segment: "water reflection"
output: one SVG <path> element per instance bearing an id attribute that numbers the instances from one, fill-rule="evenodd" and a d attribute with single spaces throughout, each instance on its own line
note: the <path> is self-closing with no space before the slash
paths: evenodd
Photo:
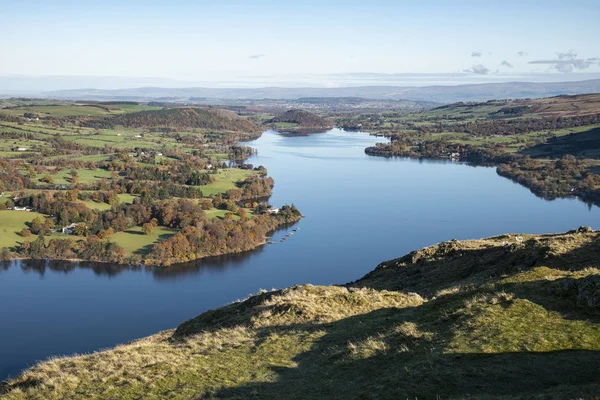
<path id="1" fill-rule="evenodd" d="M 348 282 L 359 278 L 384 260 L 401 256 L 412 250 L 446 240 L 480 238 L 508 232 L 540 233 L 566 231 L 585 224 L 600 229 L 600 209 L 587 207 L 575 199 L 542 201 L 523 187 L 497 175 L 493 168 L 477 168 L 449 161 L 394 159 L 366 156 L 364 149 L 383 139 L 360 133 L 333 130 L 327 133 L 304 136 L 286 136 L 267 131 L 258 141 L 248 143 L 259 151 L 247 162 L 267 167 L 276 184 L 270 202 L 275 205 L 295 203 L 305 216 L 294 228 L 300 229 L 283 242 L 279 241 L 290 228 L 273 233 L 273 243 L 250 252 L 209 258 L 165 268 L 156 268 L 98 263 L 39 260 L 0 262 L 0 380 L 49 356 L 89 352 L 175 327 L 187 319 L 264 289 L 281 288 L 301 283 L 332 284 Z"/>
<path id="2" fill-rule="evenodd" d="M 314 128 L 316 129 L 304 128 L 300 129 L 287 131 L 283 130 L 279 131 L 279 134 L 284 137 L 307 136 L 313 135 L 316 134 L 320 134 L 328 132 L 331 129 Z"/>
<path id="3" fill-rule="evenodd" d="M 143 271 L 151 274 L 155 280 L 163 280 L 174 279 L 186 276 L 198 275 L 207 270 L 214 272 L 225 272 L 227 269 L 241 267 L 247 262 L 249 257 L 260 255 L 271 244 L 266 244 L 253 250 L 243 252 L 205 258 L 198 260 L 177 264 L 167 267 L 158 267 L 139 265 L 127 265 L 84 261 L 74 262 L 44 259 L 38 260 L 12 260 L 0 262 L 1 271 L 6 271 L 10 268 L 19 268 L 25 273 L 36 273 L 43 278 L 48 270 L 60 273 L 69 274 L 79 269 L 92 271 L 98 277 L 115 277 L 124 272 L 134 272 Z M 268 234 L 270 236 L 286 231 L 295 224 L 288 224 Z"/>
<path id="4" fill-rule="evenodd" d="M 173 279 L 177 277 L 198 275 L 205 270 L 218 271 L 224 271 L 230 268 L 241 266 L 247 261 L 248 257 L 254 254 L 259 254 L 264 251 L 264 246 L 247 252 L 211 257 L 185 263 L 176 264 L 169 267 L 157 267 L 138 265 L 125 265 L 108 263 L 88 262 L 74 262 L 44 259 L 40 260 L 21 260 L 1 261 L 0 266 L 0 271 L 7 271 L 11 268 L 19 268 L 25 273 L 34 273 L 43 278 L 48 271 L 59 273 L 69 274 L 79 270 L 91 270 L 97 277 L 115 277 L 124 272 L 137 272 L 142 271 L 150 273 L 157 280 Z"/>

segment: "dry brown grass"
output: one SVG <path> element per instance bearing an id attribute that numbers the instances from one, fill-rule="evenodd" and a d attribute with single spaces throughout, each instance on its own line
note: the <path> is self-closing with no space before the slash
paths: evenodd
<path id="1" fill-rule="evenodd" d="M 348 286 L 415 292 L 428 297 L 471 290 L 487 283 L 493 283 L 501 279 L 506 279 L 538 267 L 546 267 L 548 274 L 559 276 L 571 272 L 600 268 L 600 232 L 581 230 L 562 234 L 540 235 L 502 235 L 486 239 L 460 242 L 456 241 L 445 242 L 420 250 L 414 251 L 401 258 L 383 262 L 374 271 Z"/>
<path id="2" fill-rule="evenodd" d="M 55 359 L 39 364 L 8 384 L 2 399 L 123 399 L 298 398 L 535 398 L 594 398 L 600 389 L 600 310 L 578 302 L 580 282 L 594 289 L 600 266 L 600 233 L 582 230 L 560 235 L 525 236 L 521 243 L 513 234 L 475 241 L 442 243 L 383 264 L 360 281 L 345 287 L 297 286 L 278 291 L 263 292 L 244 301 L 202 314 L 177 328 L 106 351 L 83 356 Z M 420 296 L 432 296 L 428 302 Z"/>
<path id="3" fill-rule="evenodd" d="M 566 116 L 587 115 L 600 113 L 600 94 L 584 94 L 586 95 L 566 96 L 552 97 L 540 99 L 528 100 L 519 100 L 514 103 L 522 103 L 532 105 L 531 112 L 537 115 L 548 116 Z"/>

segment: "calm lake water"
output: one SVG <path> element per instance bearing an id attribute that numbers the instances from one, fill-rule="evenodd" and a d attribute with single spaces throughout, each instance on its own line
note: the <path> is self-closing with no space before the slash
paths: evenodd
<path id="1" fill-rule="evenodd" d="M 536 197 L 525 188 L 497 175 L 494 168 L 472 167 L 457 163 L 369 157 L 364 154 L 364 148 L 382 140 L 366 134 L 333 130 L 326 133 L 292 137 L 269 131 L 251 144 L 259 153 L 248 162 L 266 166 L 276 183 L 271 204 L 295 203 L 306 217 L 293 227 L 301 228 L 283 244 L 278 241 L 289 230 L 276 232 L 272 238 L 278 242 L 249 253 L 156 270 L 108 265 L 31 261 L 0 264 L 0 380 L 13 375 L 37 361 L 50 356 L 89 352 L 172 328 L 204 311 L 243 298 L 262 289 L 280 288 L 299 283 L 328 284 L 343 283 L 360 278 L 383 260 L 399 257 L 412 250 L 450 239 L 478 238 L 509 232 L 545 233 L 566 231 L 586 224 L 600 230 L 600 210 L 573 199 L 545 200 Z"/>

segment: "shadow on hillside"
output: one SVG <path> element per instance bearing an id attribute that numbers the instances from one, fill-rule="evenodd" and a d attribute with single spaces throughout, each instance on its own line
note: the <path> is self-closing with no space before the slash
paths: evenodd
<path id="1" fill-rule="evenodd" d="M 541 266 L 567 271 L 577 271 L 587 268 L 600 267 L 600 236 L 596 232 L 595 238 L 569 252 L 557 256 L 552 253 L 551 248 L 538 242 L 525 243 L 519 246 L 513 245 L 504 246 L 500 244 L 492 247 L 473 249 L 461 249 L 459 244 L 448 242 L 442 244 L 433 250 L 427 249 L 411 253 L 401 258 L 381 263 L 386 267 L 376 269 L 359 280 L 345 285 L 349 287 L 366 287 L 379 290 L 390 290 L 416 292 L 422 296 L 429 297 L 436 295 L 439 291 L 457 287 L 477 286 Z"/>
<path id="2" fill-rule="evenodd" d="M 600 313 L 590 308 L 577 305 L 577 300 L 578 294 L 577 290 L 563 290 L 564 284 L 572 279 L 568 278 L 562 278 L 551 281 L 545 280 L 502 284 L 493 289 L 515 294 L 518 298 L 525 299 L 541 306 L 546 310 L 560 313 L 561 318 L 569 320 L 579 320 L 600 323 Z"/>
<path id="3" fill-rule="evenodd" d="M 518 348 L 532 339 L 557 350 L 546 352 L 485 352 L 462 353 L 452 349 L 479 348 L 466 343 L 472 335 L 472 319 L 461 311 L 472 298 L 491 296 L 503 291 L 542 307 L 547 311 L 560 313 L 561 319 L 600 324 L 600 312 L 577 307 L 576 294 L 559 290 L 569 278 L 545 279 L 520 281 L 500 284 L 495 281 L 541 266 L 563 271 L 580 271 L 586 268 L 599 267 L 600 243 L 596 236 L 571 251 L 556 256 L 551 247 L 525 244 L 515 248 L 498 247 L 483 249 L 449 251 L 444 258 L 415 260 L 411 254 L 400 260 L 410 265 L 397 267 L 391 261 L 389 269 L 378 270 L 350 286 L 366 286 L 378 289 L 413 291 L 426 295 L 457 285 L 474 285 L 473 289 L 448 294 L 415 308 L 383 309 L 322 325 L 304 324 L 262 328 L 255 346 L 261 346 L 268 338 L 303 332 L 325 331 L 310 350 L 293 357 L 294 367 L 274 365 L 271 369 L 277 378 L 272 382 L 260 382 L 224 389 L 212 394 L 217 398 L 438 398 L 476 398 L 506 396 L 549 396 L 553 398 L 593 397 L 600 393 L 600 350 L 580 350 L 593 336 L 581 340 L 577 337 L 567 338 L 571 331 L 558 324 L 555 339 L 536 326 L 538 315 L 524 316 L 516 330 L 527 332 L 522 343 L 503 343 L 510 338 L 499 333 L 496 343 L 493 334 L 482 340 L 494 342 L 489 349 Z M 255 302 L 232 308 L 225 314 L 206 315 L 196 326 L 222 326 L 220 322 L 231 322 L 235 325 L 248 323 L 259 311 L 255 307 L 265 302 L 257 298 Z M 484 318 L 502 318 L 504 314 L 489 314 Z M 509 300 L 499 305 L 508 308 L 513 302 Z M 553 242 L 553 249 L 560 249 L 561 242 Z M 547 340 L 563 340 L 550 346 Z"/>
<path id="4" fill-rule="evenodd" d="M 135 235 L 144 236 L 145 234 L 141 231 L 132 230 L 130 229 L 131 230 L 127 230 L 124 232 L 131 235 Z"/>
<path id="5" fill-rule="evenodd" d="M 583 156 L 591 158 L 598 158 L 600 155 L 600 128 L 592 128 L 590 130 L 574 134 L 567 135 L 549 139 L 546 143 L 539 144 L 521 151 L 522 154 L 537 158 L 547 157 L 558 158 L 562 157 L 566 155 Z"/>
<path id="6" fill-rule="evenodd" d="M 297 325 L 265 328 L 260 331 L 257 347 L 270 335 L 322 330 L 326 332 L 310 350 L 294 357 L 295 367 L 272 366 L 271 371 L 278 376 L 274 382 L 259 382 L 236 387 L 226 388 L 211 394 L 218 398 L 284 398 L 298 399 L 321 398 L 434 398 L 461 397 L 478 398 L 489 396 L 538 394 L 565 390 L 570 396 L 600 389 L 600 351 L 585 351 L 567 350 L 551 352 L 469 353 L 449 353 L 444 350 L 452 338 L 450 321 L 424 319 L 424 315 L 437 314 L 443 310 L 432 304 L 413 309 L 383 309 L 320 326 L 310 325 Z M 584 385 L 592 385 L 587 390 Z"/>
<path id="7" fill-rule="evenodd" d="M 600 268 L 600 233 L 596 233 L 594 239 L 583 245 L 563 255 L 552 260 L 550 266 L 554 268 L 572 270 L 581 270 L 587 268 Z M 563 268 L 559 267 L 564 264 Z"/>
<path id="8" fill-rule="evenodd" d="M 148 254 L 152 251 L 155 244 L 163 241 L 167 239 L 172 236 L 173 236 L 173 234 L 167 233 L 168 234 L 163 234 L 158 236 L 155 242 L 149 244 L 142 247 L 141 248 L 134 251 L 133 254 L 138 255 L 144 255 Z M 143 233 L 141 232 L 127 231 L 131 233 L 139 234 L 143 235 Z"/>

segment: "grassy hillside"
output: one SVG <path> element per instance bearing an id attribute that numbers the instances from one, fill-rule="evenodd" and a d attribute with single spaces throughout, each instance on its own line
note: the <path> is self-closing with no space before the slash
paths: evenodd
<path id="1" fill-rule="evenodd" d="M 173 108 L 171 109 L 153 110 L 137 112 L 108 117 L 92 119 L 85 123 L 86 126 L 101 128 L 116 127 L 114 126 L 155 128 L 166 127 L 181 129 L 196 128 L 252 132 L 259 131 L 258 127 L 251 122 L 238 116 L 234 113 L 221 110 L 211 110 L 196 108 Z"/>
<path id="2" fill-rule="evenodd" d="M 545 398 L 600 398 L 600 233 L 585 228 L 560 235 L 505 235 L 482 240 L 442 243 L 378 265 L 377 269 L 360 280 L 341 287 L 299 286 L 260 294 L 222 308 L 207 312 L 171 330 L 96 354 L 52 360 L 36 366 L 4 386 L 4 399 L 45 398 L 126 399 L 293 398 L 377 398 L 381 399 L 430 398 Z"/>

